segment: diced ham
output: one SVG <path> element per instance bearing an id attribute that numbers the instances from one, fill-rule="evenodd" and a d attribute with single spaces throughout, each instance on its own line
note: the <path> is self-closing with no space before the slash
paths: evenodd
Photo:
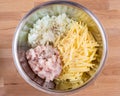
<path id="1" fill-rule="evenodd" d="M 61 64 L 61 62 L 58 50 L 49 45 L 45 45 L 47 46 L 37 46 L 36 48 L 32 49 L 32 48 L 27 51 L 26 53 L 26 57 L 31 68 L 37 75 L 43 79 L 45 79 L 47 83 L 48 82 L 55 80 L 53 79 L 55 78 L 60 74 L 62 69 Z"/>

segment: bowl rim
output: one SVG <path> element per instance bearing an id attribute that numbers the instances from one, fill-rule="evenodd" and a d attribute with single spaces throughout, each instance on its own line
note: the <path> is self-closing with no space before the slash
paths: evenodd
<path id="1" fill-rule="evenodd" d="M 107 55 L 108 44 L 107 43 L 107 38 L 104 30 L 103 27 L 100 22 L 94 14 L 89 10 L 85 7 L 78 3 L 71 1 L 57 0 L 59 1 L 51 1 L 45 2 L 41 4 L 40 4 L 32 9 L 21 19 L 19 24 L 18 25 L 14 34 L 12 45 L 12 51 L 14 63 L 17 69 L 17 70 L 24 80 L 29 84 L 35 88 L 46 93 L 53 94 L 68 94 L 72 92 L 74 93 L 75 92 L 81 89 L 82 89 L 87 86 L 91 84 L 96 78 L 100 73 L 103 68 L 103 66 L 104 66 Z M 81 86 L 75 89 L 63 91 L 59 91 L 55 90 L 45 89 L 39 86 L 41 85 L 37 84 L 28 77 L 22 68 L 18 59 L 17 52 L 17 43 L 18 37 L 20 30 L 21 27 L 25 22 L 28 16 L 29 16 L 33 13 L 39 9 L 49 5 L 54 5 L 52 4 L 57 4 L 61 5 L 60 4 L 73 6 L 81 9 L 89 15 L 96 24 L 98 27 L 101 33 L 103 44 L 103 50 L 102 55 L 103 53 L 99 67 L 94 75 L 86 82 Z"/>

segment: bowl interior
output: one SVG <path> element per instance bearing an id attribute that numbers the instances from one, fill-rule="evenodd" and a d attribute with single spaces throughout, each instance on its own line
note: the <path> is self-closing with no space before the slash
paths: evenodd
<path id="1" fill-rule="evenodd" d="M 40 18 L 42 18 L 42 17 L 47 15 L 51 16 L 54 15 L 56 16 L 63 13 L 66 13 L 68 17 L 69 17 L 77 21 L 81 21 L 86 23 L 88 26 L 89 31 L 91 31 L 94 37 L 99 44 L 100 45 L 99 48 L 98 52 L 99 56 L 98 61 L 100 62 L 97 62 L 99 66 L 103 53 L 103 41 L 102 37 L 103 38 L 101 34 L 100 30 L 98 26 L 91 16 L 86 13 L 83 9 L 84 8 L 80 8 L 67 4 L 50 4 L 52 5 L 43 6 L 39 7 L 38 5 L 37 9 L 34 9 L 34 12 L 32 11 L 26 15 L 26 16 L 22 21 L 20 25 L 17 27 L 19 27 L 18 29 L 20 30 L 17 30 L 18 34 L 17 41 L 17 46 L 16 44 L 17 50 L 18 60 L 21 67 L 22 71 L 24 71 L 26 76 L 34 82 L 37 86 L 40 85 L 42 85 L 43 80 L 38 77 L 31 69 L 25 57 L 25 51 L 30 48 L 29 44 L 27 42 L 27 38 L 30 28 L 32 28 L 33 24 Z M 92 78 L 95 76 L 93 75 L 91 78 Z M 38 87 L 42 88 L 42 86 L 40 86 Z M 99 67 L 97 68 L 99 69 Z"/>

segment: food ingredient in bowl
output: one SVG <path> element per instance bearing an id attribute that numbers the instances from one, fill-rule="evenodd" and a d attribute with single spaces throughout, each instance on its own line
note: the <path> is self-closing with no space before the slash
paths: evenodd
<path id="1" fill-rule="evenodd" d="M 28 35 L 28 43 L 33 47 L 38 46 L 36 45 L 41 45 L 41 44 L 43 45 L 47 43 L 48 42 L 54 42 L 59 35 L 63 33 L 68 29 L 70 28 L 70 23 L 72 20 L 73 19 L 69 19 L 66 14 L 62 14 L 57 16 L 51 16 L 53 17 L 47 16 L 49 15 L 43 17 L 42 19 L 38 19 L 34 25 L 33 23 L 33 28 L 30 29 L 30 33 Z"/>
<path id="2" fill-rule="evenodd" d="M 87 80 L 91 77 L 89 73 L 90 71 L 95 70 L 96 70 L 97 54 L 98 47 L 99 45 L 95 40 L 92 34 L 88 30 L 88 28 L 86 24 L 79 22 L 81 23 L 79 23 L 75 21 L 73 23 L 72 21 L 72 26 L 69 31 L 68 31 L 63 35 L 60 36 L 56 41 L 54 46 L 57 47 L 60 52 L 60 54 L 62 58 L 63 65 L 62 67 L 62 71 L 58 78 L 56 80 L 57 88 L 62 90 L 67 89 L 72 89 L 77 88 L 81 85 Z"/>
<path id="3" fill-rule="evenodd" d="M 47 82 L 53 81 L 53 79 L 57 77 L 61 72 L 61 64 L 60 66 L 61 62 L 60 57 L 59 58 L 59 53 L 57 49 L 52 47 L 53 46 L 48 45 L 44 46 L 44 45 L 40 46 L 37 46 L 37 47 L 33 49 L 34 48 L 29 49 L 26 53 L 26 57 L 30 66 L 32 69 L 36 74 Z"/>
<path id="4" fill-rule="evenodd" d="M 32 69 L 40 78 L 44 79 L 46 79 L 44 80 L 49 83 L 45 83 L 49 85 L 50 80 L 51 81 L 56 84 L 55 89 L 62 90 L 66 90 L 73 89 L 77 88 L 81 86 L 94 75 L 99 65 L 98 56 L 98 51 L 99 45 L 92 34 L 93 33 L 89 31 L 89 27 L 84 22 L 80 21 L 79 22 L 74 20 L 65 14 L 60 14 L 57 16 L 45 16 L 42 18 L 37 20 L 33 26 L 28 34 L 28 42 L 31 46 L 32 48 L 27 51 L 26 54 L 27 59 L 29 64 Z"/>

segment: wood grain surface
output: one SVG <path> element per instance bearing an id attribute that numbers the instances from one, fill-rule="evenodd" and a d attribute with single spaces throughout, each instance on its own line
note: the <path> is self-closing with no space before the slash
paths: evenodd
<path id="1" fill-rule="evenodd" d="M 73 96 L 120 96 L 120 0 L 73 0 L 75 1 L 90 9 L 99 19 L 104 27 L 105 30 L 107 35 L 108 41 L 108 46 L 109 48 L 107 60 L 105 65 L 104 68 L 99 76 L 91 85 L 75 94 L 70 95 Z M 20 19 L 31 9 L 37 5 L 48 0 L 0 0 L 0 96 L 50 96 L 40 91 L 39 91 L 32 87 L 24 81 L 17 71 L 13 61 L 12 54 L 12 41 L 16 26 L 18 25 Z"/>

